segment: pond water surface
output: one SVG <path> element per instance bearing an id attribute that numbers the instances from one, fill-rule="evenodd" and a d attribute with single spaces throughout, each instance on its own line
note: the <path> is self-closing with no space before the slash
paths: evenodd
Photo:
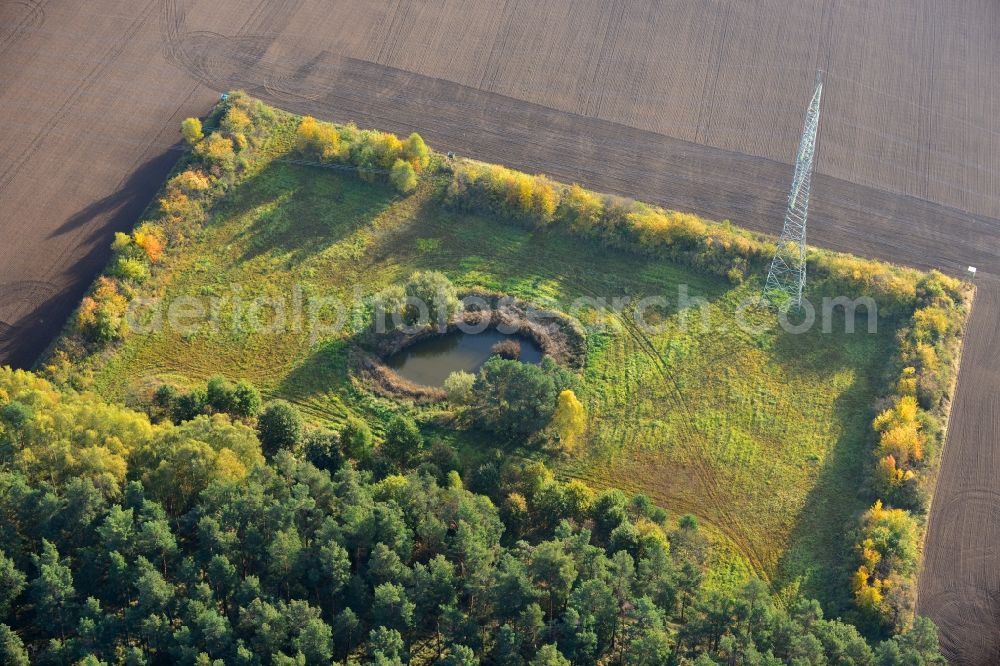
<path id="1" fill-rule="evenodd" d="M 474 373 L 490 358 L 492 348 L 497 342 L 508 339 L 516 340 L 521 346 L 520 361 L 537 365 L 543 357 L 543 352 L 533 340 L 522 336 L 505 334 L 493 329 L 488 329 L 480 333 L 467 333 L 456 331 L 424 339 L 389 357 L 385 364 L 403 377 L 418 384 L 440 387 L 451 372 L 462 371 Z"/>

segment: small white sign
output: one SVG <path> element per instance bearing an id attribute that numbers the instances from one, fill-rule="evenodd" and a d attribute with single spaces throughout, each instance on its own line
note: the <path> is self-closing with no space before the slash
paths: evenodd
<path id="1" fill-rule="evenodd" d="M 973 266 L 969 266 L 968 268 L 968 272 L 973 275 L 975 275 L 977 271 L 977 268 Z"/>

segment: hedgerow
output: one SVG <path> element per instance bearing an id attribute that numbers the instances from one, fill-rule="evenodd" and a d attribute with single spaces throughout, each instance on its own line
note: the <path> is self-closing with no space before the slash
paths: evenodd
<path id="1" fill-rule="evenodd" d="M 206 135 L 200 119 L 189 118 L 182 121 L 181 132 L 193 150 L 180 163 L 176 173 L 168 179 L 162 194 L 147 214 L 150 219 L 141 223 L 131 234 L 117 233 L 112 246 L 112 257 L 104 274 L 97 281 L 83 301 L 71 323 L 70 332 L 79 344 L 88 349 L 98 349 L 128 334 L 127 310 L 140 285 L 148 279 L 168 247 L 182 245 L 186 236 L 206 220 L 207 209 L 215 197 L 235 183 L 246 169 L 256 150 L 273 129 L 276 117 L 274 110 L 241 92 L 233 92 L 218 106 L 212 116 L 218 127 Z"/>
<path id="2" fill-rule="evenodd" d="M 775 250 L 774 241 L 724 222 L 709 221 L 692 214 L 668 210 L 627 199 L 591 192 L 576 184 L 568 185 L 556 183 L 541 175 L 529 175 L 498 166 L 467 160 L 452 163 L 452 178 L 445 195 L 446 204 L 461 211 L 485 213 L 537 228 L 558 224 L 574 233 L 598 239 L 612 247 L 660 256 L 739 283 L 751 273 L 764 271 Z M 824 290 L 878 298 L 887 305 L 886 315 L 906 310 L 913 305 L 920 275 L 917 271 L 848 255 L 810 248 L 807 259 L 809 274 Z"/>
<path id="3" fill-rule="evenodd" d="M 353 125 L 340 126 L 319 121 L 309 115 L 301 119 L 296 132 L 298 152 L 305 157 L 322 162 L 342 164 L 355 167 L 362 178 L 371 181 L 389 182 L 401 193 L 411 192 L 417 185 L 419 174 L 430 164 L 430 150 L 420 135 L 414 132 L 404 141 L 391 133 L 373 130 L 360 130 Z"/>
<path id="4" fill-rule="evenodd" d="M 899 332 L 899 350 L 896 362 L 898 377 L 893 392 L 886 400 L 888 404 L 872 422 L 878 440 L 873 450 L 872 487 L 876 499 L 872 509 L 863 516 L 855 546 L 859 561 L 852 588 L 857 606 L 878 624 L 895 629 L 908 626 L 913 617 L 915 577 L 919 555 L 917 546 L 931 486 L 933 465 L 943 442 L 950 390 L 958 365 L 958 351 L 971 296 L 969 288 L 957 280 L 934 271 L 920 278 L 914 289 L 916 304 L 908 323 Z"/>

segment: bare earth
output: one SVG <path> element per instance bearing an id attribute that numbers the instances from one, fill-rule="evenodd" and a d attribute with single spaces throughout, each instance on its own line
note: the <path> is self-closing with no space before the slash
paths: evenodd
<path id="1" fill-rule="evenodd" d="M 106 258 L 111 234 L 132 224 L 176 158 L 177 125 L 184 116 L 204 114 L 224 89 L 241 87 L 274 104 L 321 117 L 402 131 L 418 130 L 436 147 L 719 218 L 764 231 L 777 232 L 803 113 L 817 66 L 827 71 L 810 241 L 818 245 L 954 273 L 976 264 L 982 275 L 929 530 L 919 607 L 941 626 L 943 644 L 956 663 L 984 664 L 1000 662 L 1000 348 L 996 332 L 1000 298 L 1000 124 L 994 100 L 1000 77 L 1000 6 L 991 0 L 784 1 L 580 0 L 512 0 L 474 3 L 449 0 L 213 0 L 87 0 L 23 0 L 0 3 L 0 361 L 28 366 L 54 336 Z"/>

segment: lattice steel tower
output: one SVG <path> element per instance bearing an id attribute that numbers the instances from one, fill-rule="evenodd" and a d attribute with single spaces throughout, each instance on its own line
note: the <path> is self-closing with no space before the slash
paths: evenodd
<path id="1" fill-rule="evenodd" d="M 782 230 L 766 280 L 763 297 L 764 301 L 778 308 L 800 307 L 806 279 L 806 224 L 819 118 L 822 87 L 822 76 L 818 72 L 814 94 L 808 108 L 795 163 L 795 168 Z"/>

